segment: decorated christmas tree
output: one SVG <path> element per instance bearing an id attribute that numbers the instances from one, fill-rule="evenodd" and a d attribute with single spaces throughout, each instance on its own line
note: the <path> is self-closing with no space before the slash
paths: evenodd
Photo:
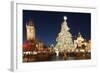
<path id="1" fill-rule="evenodd" d="M 58 37 L 56 39 L 57 44 L 56 44 L 54 48 L 56 52 L 57 51 L 61 52 L 66 51 L 72 49 L 73 49 L 74 46 L 73 45 L 72 36 L 70 32 L 69 33 L 70 28 L 68 26 L 66 20 L 67 22 L 67 18 L 68 17 L 64 16 L 64 21 L 61 25 L 61 30 L 59 34 L 58 32 Z"/>

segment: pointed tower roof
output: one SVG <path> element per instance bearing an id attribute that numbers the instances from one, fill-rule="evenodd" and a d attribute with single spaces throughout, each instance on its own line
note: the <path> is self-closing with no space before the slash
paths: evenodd
<path id="1" fill-rule="evenodd" d="M 77 40 L 84 41 L 84 39 L 79 31 L 78 34 Z"/>
<path id="2" fill-rule="evenodd" d="M 34 26 L 34 24 L 32 20 L 33 19 L 29 19 L 28 25 L 30 26 Z"/>
<path id="3" fill-rule="evenodd" d="M 82 36 L 80 32 L 78 32 L 78 37 L 82 37 Z"/>

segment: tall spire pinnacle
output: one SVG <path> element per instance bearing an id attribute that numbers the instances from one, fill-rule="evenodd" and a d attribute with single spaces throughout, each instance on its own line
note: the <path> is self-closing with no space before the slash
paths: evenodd
<path id="1" fill-rule="evenodd" d="M 82 36 L 80 32 L 78 32 L 78 37 L 82 37 Z"/>
<path id="2" fill-rule="evenodd" d="M 33 26 L 34 25 L 32 19 L 31 21 L 30 19 L 28 24 L 31 26 Z"/>

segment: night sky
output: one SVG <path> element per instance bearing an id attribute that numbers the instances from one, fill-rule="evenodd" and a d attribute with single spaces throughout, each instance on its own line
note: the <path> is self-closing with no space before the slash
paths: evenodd
<path id="1" fill-rule="evenodd" d="M 72 35 L 74 39 L 76 35 L 77 37 L 78 32 L 80 32 L 84 38 L 88 40 L 91 39 L 91 14 L 89 13 L 84 13 L 68 12 L 61 12 L 45 11 L 39 11 L 27 10 L 23 10 L 23 44 L 26 40 L 26 23 L 28 23 L 30 19 L 32 20 L 36 29 L 36 37 L 37 39 L 42 41 L 43 42 L 47 45 L 56 44 L 56 39 L 61 29 L 61 25 L 63 21 L 64 21 L 63 16 L 67 16 L 67 20 L 68 26 L 70 29 L 69 33 L 70 32 Z"/>

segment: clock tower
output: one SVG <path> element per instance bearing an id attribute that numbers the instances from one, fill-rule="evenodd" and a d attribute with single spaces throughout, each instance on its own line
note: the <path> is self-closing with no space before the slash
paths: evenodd
<path id="1" fill-rule="evenodd" d="M 26 28 L 27 34 L 26 32 L 27 36 L 27 40 L 35 40 L 35 28 L 33 23 L 31 19 L 28 23 L 27 25 L 26 23 Z"/>

